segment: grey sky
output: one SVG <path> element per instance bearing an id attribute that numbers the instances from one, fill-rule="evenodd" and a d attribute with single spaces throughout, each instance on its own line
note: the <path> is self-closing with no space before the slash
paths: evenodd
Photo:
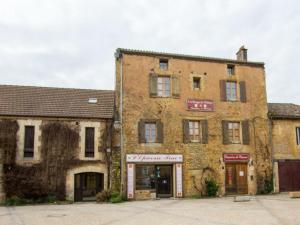
<path id="1" fill-rule="evenodd" d="M 0 0 L 0 83 L 5 84 L 34 85 L 99 89 L 114 89 L 114 51 L 118 47 L 200 55 L 217 57 L 234 58 L 238 48 L 243 44 L 249 49 L 248 59 L 255 61 L 264 61 L 266 65 L 268 101 L 273 102 L 291 102 L 300 104 L 300 73 L 298 68 L 300 47 L 300 2 L 296 0 L 275 1 L 253 0 L 163 0 L 112 0 L 106 1 L 92 0 Z"/>

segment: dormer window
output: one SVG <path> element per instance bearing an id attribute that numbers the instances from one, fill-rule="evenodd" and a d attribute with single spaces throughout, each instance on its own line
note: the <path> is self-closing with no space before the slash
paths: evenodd
<path id="1" fill-rule="evenodd" d="M 159 62 L 159 66 L 161 70 L 168 70 L 168 59 L 160 59 Z"/>
<path id="2" fill-rule="evenodd" d="M 97 98 L 89 98 L 88 101 L 88 103 L 95 104 L 98 102 Z"/>

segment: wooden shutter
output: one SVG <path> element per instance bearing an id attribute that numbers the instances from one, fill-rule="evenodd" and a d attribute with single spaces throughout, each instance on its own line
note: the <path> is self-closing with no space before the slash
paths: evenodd
<path id="1" fill-rule="evenodd" d="M 225 145 L 229 144 L 228 129 L 228 121 L 223 120 L 222 123 L 222 128 L 223 144 Z"/>
<path id="2" fill-rule="evenodd" d="M 243 143 L 244 145 L 248 145 L 250 144 L 250 140 L 249 127 L 249 121 L 247 120 L 243 121 L 242 122 L 242 135 Z"/>
<path id="3" fill-rule="evenodd" d="M 202 142 L 203 144 L 207 144 L 208 142 L 208 122 L 207 120 L 203 120 L 201 121 L 202 137 Z"/>
<path id="4" fill-rule="evenodd" d="M 85 156 L 88 157 L 94 157 L 94 146 L 95 142 L 94 144 L 95 131 L 94 127 L 86 127 L 85 144 Z"/>
<path id="5" fill-rule="evenodd" d="M 189 129 L 189 120 L 184 119 L 183 122 L 183 143 L 188 143 L 190 142 Z"/>
<path id="6" fill-rule="evenodd" d="M 155 142 L 159 143 L 163 143 L 164 137 L 163 127 L 163 123 L 159 120 L 156 121 L 157 137 L 157 141 Z"/>
<path id="7" fill-rule="evenodd" d="M 239 82 L 240 88 L 240 101 L 244 103 L 247 101 L 246 92 L 246 85 L 245 81 L 241 81 Z"/>
<path id="8" fill-rule="evenodd" d="M 220 80 L 220 100 L 223 101 L 227 101 L 226 94 L 226 80 Z"/>
<path id="9" fill-rule="evenodd" d="M 180 87 L 179 76 L 175 75 L 173 75 L 172 78 L 172 96 L 175 97 L 180 97 Z"/>
<path id="10" fill-rule="evenodd" d="M 138 135 L 139 143 L 146 143 L 145 132 L 145 122 L 144 120 L 140 120 L 138 124 Z"/>
<path id="11" fill-rule="evenodd" d="M 157 80 L 158 76 L 156 74 L 152 73 L 150 73 L 149 80 L 149 91 L 150 97 L 157 96 Z"/>
<path id="12" fill-rule="evenodd" d="M 25 126 L 25 133 L 24 150 L 24 157 L 33 157 L 34 155 L 34 126 Z"/>

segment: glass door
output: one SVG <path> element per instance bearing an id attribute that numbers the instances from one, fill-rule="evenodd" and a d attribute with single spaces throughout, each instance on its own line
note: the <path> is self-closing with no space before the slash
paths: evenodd
<path id="1" fill-rule="evenodd" d="M 155 168 L 156 173 L 156 177 L 157 185 L 156 184 L 157 197 L 172 197 L 172 165 L 156 165 Z"/>

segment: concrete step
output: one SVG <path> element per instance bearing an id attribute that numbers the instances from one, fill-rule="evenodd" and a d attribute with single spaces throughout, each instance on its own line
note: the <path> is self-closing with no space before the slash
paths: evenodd
<path id="1" fill-rule="evenodd" d="M 292 198 L 300 198 L 300 191 L 297 191 L 293 192 L 289 192 L 289 197 Z"/>
<path id="2" fill-rule="evenodd" d="M 251 196 L 235 196 L 234 198 L 234 202 L 247 202 L 251 200 Z"/>

